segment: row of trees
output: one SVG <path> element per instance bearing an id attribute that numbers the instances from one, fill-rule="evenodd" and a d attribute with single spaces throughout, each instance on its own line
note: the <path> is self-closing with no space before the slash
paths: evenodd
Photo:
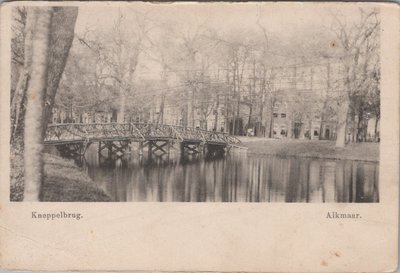
<path id="1" fill-rule="evenodd" d="M 284 39 L 270 33 L 268 26 L 262 24 L 262 14 L 258 14 L 258 19 L 253 28 L 222 31 L 205 23 L 180 25 L 170 20 L 154 20 L 151 12 L 142 10 L 125 12 L 119 11 L 112 27 L 108 30 L 88 29 L 83 33 L 77 34 L 61 85 L 57 105 L 62 109 L 71 109 L 78 113 L 102 110 L 118 112 L 118 122 L 128 121 L 139 117 L 141 121 L 148 119 L 150 111 L 157 112 L 156 122 L 163 122 L 166 108 L 175 108 L 174 112 L 185 126 L 195 126 L 195 119 L 200 119 L 200 126 L 205 127 L 210 115 L 214 116 L 214 130 L 219 122 L 223 120 L 227 131 L 233 134 L 240 134 L 244 124 L 249 128 L 254 128 L 258 135 L 272 136 L 274 103 L 284 100 L 289 106 L 289 117 L 308 124 L 316 116 L 337 121 L 337 146 L 343 146 L 345 142 L 346 128 L 349 122 L 356 124 L 355 138 L 360 139 L 366 120 L 366 113 L 371 113 L 379 119 L 380 115 L 379 88 L 380 75 L 379 54 L 379 18 L 377 10 L 360 9 L 356 19 L 346 23 L 347 18 L 339 13 L 331 12 L 332 24 L 323 28 L 316 28 L 299 36 Z M 311 83 L 306 87 L 299 87 L 301 79 Z M 324 67 L 324 72 L 313 71 L 312 67 Z M 312 68 L 304 72 L 304 67 Z"/>

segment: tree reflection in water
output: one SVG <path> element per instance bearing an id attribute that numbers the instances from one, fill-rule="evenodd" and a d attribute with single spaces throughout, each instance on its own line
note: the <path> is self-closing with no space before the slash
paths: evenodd
<path id="1" fill-rule="evenodd" d="M 378 163 L 344 160 L 337 161 L 305 158 L 282 158 L 271 156 L 259 157 L 233 153 L 225 157 L 207 158 L 200 156 L 185 156 L 173 155 L 160 157 L 156 156 L 149 158 L 135 155 L 114 160 L 99 158 L 96 152 L 89 151 L 86 157 L 86 168 L 91 178 L 111 196 L 114 201 L 189 202 L 357 202 L 379 202 L 378 182 L 379 178 L 379 167 Z"/>

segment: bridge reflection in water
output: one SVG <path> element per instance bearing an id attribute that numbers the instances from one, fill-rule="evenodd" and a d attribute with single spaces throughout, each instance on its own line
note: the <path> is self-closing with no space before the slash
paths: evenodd
<path id="1" fill-rule="evenodd" d="M 280 158 L 271 156 L 253 157 L 243 153 L 231 153 L 223 157 L 214 157 L 210 158 L 205 155 L 181 155 L 177 153 L 173 153 L 169 156 L 128 156 L 114 160 L 105 160 L 99 157 L 96 149 L 89 149 L 86 154 L 86 167 L 90 177 L 116 201 L 187 202 L 379 202 L 378 182 L 379 178 L 379 166 L 375 163 L 356 161 L 339 161 L 297 158 Z"/>

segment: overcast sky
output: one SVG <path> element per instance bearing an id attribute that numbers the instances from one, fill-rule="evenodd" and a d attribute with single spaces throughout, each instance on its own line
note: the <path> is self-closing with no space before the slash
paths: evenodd
<path id="1" fill-rule="evenodd" d="M 284 35 L 290 35 L 306 28 L 312 28 L 318 26 L 329 26 L 331 20 L 330 13 L 338 11 L 351 20 L 359 6 L 354 4 L 293 3 L 237 3 L 233 4 L 229 3 L 182 3 L 164 4 L 140 3 L 124 3 L 116 4 L 104 2 L 97 5 L 99 6 L 87 5 L 81 5 L 77 23 L 77 32 L 83 31 L 86 27 L 95 28 L 107 28 L 116 20 L 119 8 L 128 18 L 131 11 L 148 11 L 151 18 L 157 21 L 174 21 L 179 25 L 186 28 L 205 23 L 210 26 L 217 27 L 222 31 L 234 28 L 242 28 L 255 29 L 257 19 L 260 14 L 260 22 L 267 27 L 270 32 L 277 33 Z M 363 3 L 364 7 L 368 3 Z"/>
<path id="2" fill-rule="evenodd" d="M 83 2 L 80 8 L 76 27 L 76 31 L 79 35 L 89 29 L 93 31 L 107 32 L 112 26 L 118 17 L 120 11 L 125 18 L 126 22 L 134 18 L 134 11 L 146 12 L 153 22 L 157 23 L 174 25 L 184 33 L 201 25 L 215 29 L 221 34 L 225 32 L 238 30 L 261 31 L 257 26 L 257 19 L 264 26 L 269 34 L 284 42 L 294 37 L 301 40 L 306 32 L 308 38 L 312 33 L 330 32 L 329 28 L 332 21 L 332 13 L 339 13 L 349 22 L 355 18 L 360 5 L 343 3 L 328 4 L 320 3 L 206 3 L 171 3 L 167 4 L 151 3 L 117 3 L 107 2 L 94 4 Z M 150 73 L 145 69 L 139 67 L 137 73 Z M 156 68 L 154 64 L 149 63 L 148 67 Z M 369 3 L 362 3 L 364 9 Z M 142 64 L 145 56 L 141 56 Z M 146 69 L 151 71 L 156 69 Z"/>

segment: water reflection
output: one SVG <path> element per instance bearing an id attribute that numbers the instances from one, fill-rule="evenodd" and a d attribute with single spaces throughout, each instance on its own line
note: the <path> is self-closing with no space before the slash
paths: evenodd
<path id="1" fill-rule="evenodd" d="M 282 158 L 270 156 L 254 157 L 243 154 L 232 154 L 223 158 L 205 158 L 201 156 L 188 156 L 182 157 L 175 155 L 149 158 L 142 156 L 135 155 L 112 160 L 98 156 L 95 151 L 88 151 L 86 158 L 86 168 L 90 177 L 116 201 L 189 202 L 379 202 L 378 180 L 379 174 L 378 164 L 374 163 L 355 161 L 338 161 L 298 158 Z"/>

